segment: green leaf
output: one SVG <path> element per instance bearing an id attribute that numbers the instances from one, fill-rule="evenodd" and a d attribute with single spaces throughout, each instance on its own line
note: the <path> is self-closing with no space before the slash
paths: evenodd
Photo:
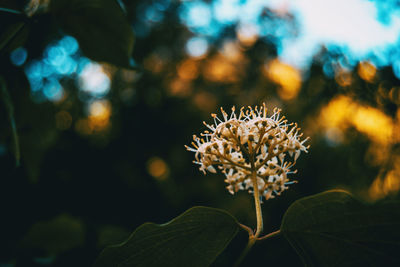
<path id="1" fill-rule="evenodd" d="M 50 11 L 63 30 L 77 39 L 82 50 L 86 56 L 96 61 L 103 61 L 127 68 L 131 67 L 130 61 L 133 48 L 134 38 L 133 31 L 121 7 L 116 0 L 52 0 L 50 6 Z"/>
<path id="2" fill-rule="evenodd" d="M 291 205 L 284 216 L 281 227 L 281 232 L 300 256 L 306 266 L 400 266 L 400 203 L 392 203 L 366 204 L 355 199 L 347 192 L 335 190 L 322 193 L 298 200 Z"/>
<path id="3" fill-rule="evenodd" d="M 5 23 L 4 20 L 0 20 L 0 24 L 4 28 L 0 30 L 0 53 L 8 53 L 19 47 L 24 45 L 28 37 L 29 33 L 29 28 L 25 21 L 24 21 L 19 17 L 9 22 Z"/>
<path id="4" fill-rule="evenodd" d="M 117 266 L 121 267 L 126 266 L 188 266 L 192 267 L 201 266 L 209 266 L 226 247 L 237 233 L 239 227 L 235 218 L 225 211 L 212 208 L 202 207 L 193 207 L 168 223 L 159 225 L 152 223 L 146 223 L 137 228 L 126 242 L 120 245 L 106 248 L 100 255 L 95 264 L 95 267 L 108 266 Z"/>
<path id="5" fill-rule="evenodd" d="M 20 10 L 23 10 L 23 5 L 22 1 L 8 0 L 2 0 L 0 4 L 0 54 L 4 53 L 8 53 L 19 47 L 24 45 L 28 37 L 29 31 L 29 26 L 26 22 L 26 15 Z"/>

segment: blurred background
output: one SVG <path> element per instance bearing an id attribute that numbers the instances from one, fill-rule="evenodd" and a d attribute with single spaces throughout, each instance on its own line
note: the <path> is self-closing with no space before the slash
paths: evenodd
<path id="1" fill-rule="evenodd" d="M 136 227 L 145 222 L 165 223 L 193 206 L 202 205 L 227 210 L 246 225 L 252 226 L 256 224 L 252 197 L 246 191 L 231 196 L 225 188 L 223 174 L 202 174 L 192 162 L 194 154 L 185 150 L 184 145 L 191 142 L 192 136 L 206 129 L 201 121 L 211 122 L 210 113 L 216 113 L 220 107 L 259 105 L 265 102 L 269 108 L 279 107 L 290 122 L 297 122 L 306 136 L 311 136 L 309 153 L 301 155 L 296 166 L 299 172 L 291 177 L 299 181 L 279 197 L 263 203 L 265 232 L 278 230 L 284 211 L 296 199 L 334 188 L 346 189 L 367 202 L 398 198 L 400 180 L 400 0 L 330 0 L 323 1 L 297 0 L 232 0 L 186 1 L 168 0 L 134 1 L 119 1 L 124 7 L 136 38 L 132 58 L 137 70 L 119 68 L 110 64 L 92 61 L 82 52 L 77 40 L 59 30 L 45 14 L 33 19 L 27 43 L 9 52 L 1 54 L 0 74 L 6 82 L 13 106 L 21 153 L 21 164 L 16 168 L 13 136 L 4 101 L 0 105 L 0 153 L 1 241 L 0 266 L 90 266 L 104 246 L 123 242 Z M 246 263 L 260 262 L 270 266 L 301 266 L 300 260 L 283 239 L 277 239 L 257 245 Z M 240 233 L 224 253 L 219 256 L 214 266 L 230 266 L 246 243 L 247 233 Z M 13 14 L 3 15 L 3 21 L 12 21 Z"/>

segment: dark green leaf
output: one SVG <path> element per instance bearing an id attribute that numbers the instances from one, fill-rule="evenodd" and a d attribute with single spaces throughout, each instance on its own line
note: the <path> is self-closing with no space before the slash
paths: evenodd
<path id="1" fill-rule="evenodd" d="M 4 1 L 0 1 L 0 54 L 5 52 L 7 53 L 12 51 L 16 48 L 23 46 L 28 37 L 29 32 L 25 14 L 21 11 L 24 5 L 22 1 L 10 0 L 6 0 Z"/>
<path id="2" fill-rule="evenodd" d="M 121 243 L 127 239 L 130 235 L 131 233 L 125 229 L 118 226 L 112 225 L 106 225 L 101 227 L 100 226 L 98 237 L 98 246 L 102 248 L 119 243 Z"/>
<path id="3" fill-rule="evenodd" d="M 133 31 L 122 9 L 116 0 L 52 0 L 50 7 L 50 11 L 65 32 L 75 37 L 78 41 L 81 48 L 85 55 L 94 60 L 107 62 L 124 67 L 131 67 L 130 60 L 132 52 L 134 40 Z"/>
<path id="4" fill-rule="evenodd" d="M 168 223 L 160 225 L 152 223 L 146 223 L 137 228 L 128 240 L 121 245 L 106 248 L 100 255 L 96 262 L 95 267 L 106 266 L 175 266 L 209 266 L 226 247 L 238 231 L 238 225 L 235 219 L 231 215 L 224 211 L 216 209 L 204 207 L 194 207 Z"/>
<path id="5" fill-rule="evenodd" d="M 28 37 L 29 32 L 29 28 L 25 21 L 19 18 L 12 21 L 7 21 L 5 24 L 4 19 L 0 19 L 0 24 L 3 28 L 0 31 L 0 53 L 6 53 L 10 52 L 19 47 L 24 45 Z"/>
<path id="6" fill-rule="evenodd" d="M 400 203 L 365 204 L 355 199 L 347 192 L 336 190 L 322 193 L 301 199 L 292 204 L 287 211 L 282 221 L 281 230 L 286 238 L 299 254 L 306 266 L 400 266 Z"/>

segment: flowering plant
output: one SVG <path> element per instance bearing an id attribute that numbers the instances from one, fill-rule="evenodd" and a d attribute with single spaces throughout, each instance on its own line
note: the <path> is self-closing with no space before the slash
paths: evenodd
<path id="1" fill-rule="evenodd" d="M 288 123 L 284 116 L 280 116 L 281 109 L 275 108 L 272 115 L 268 116 L 267 108 L 264 102 L 260 107 L 241 108 L 237 116 L 233 107 L 230 115 L 221 108 L 223 119 L 212 113 L 214 124 L 203 123 L 210 130 L 206 130 L 199 136 L 193 135 L 192 147 L 185 146 L 187 150 L 195 153 L 195 163 L 200 165 L 199 169 L 205 174 L 209 172 L 216 173 L 215 165 L 226 177 L 225 181 L 228 185 L 227 190 L 232 194 L 240 190 L 246 190 L 254 196 L 257 219 L 257 228 L 254 234 L 248 226 L 240 225 L 249 232 L 249 242 L 247 251 L 251 248 L 262 232 L 263 225 L 260 199 L 263 197 L 267 200 L 279 195 L 296 181 L 289 178 L 288 174 L 296 173 L 296 170 L 291 170 L 302 151 L 307 152 L 308 146 L 303 145 L 309 138 L 301 140 L 302 134 L 296 123 Z"/>

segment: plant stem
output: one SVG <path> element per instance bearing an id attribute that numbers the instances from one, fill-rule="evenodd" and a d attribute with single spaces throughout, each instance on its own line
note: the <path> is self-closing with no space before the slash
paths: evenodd
<path id="1" fill-rule="evenodd" d="M 259 192 L 258 187 L 257 178 L 257 174 L 255 170 L 253 170 L 252 173 L 253 186 L 254 192 L 253 196 L 254 196 L 255 205 L 257 221 L 257 225 L 256 232 L 254 235 L 255 239 L 256 238 L 261 234 L 263 227 L 263 221 L 261 207 Z"/>
<path id="2" fill-rule="evenodd" d="M 279 230 L 272 232 L 261 237 L 258 237 L 257 240 L 263 240 L 267 239 L 280 235 L 281 233 L 280 228 Z"/>
<path id="3" fill-rule="evenodd" d="M 18 167 L 20 163 L 20 148 L 16 125 L 14 117 L 14 110 L 10 95 L 9 94 L 4 80 L 0 75 L 0 96 L 2 99 L 5 106 L 5 108 L 8 114 L 9 120 L 11 125 L 11 129 L 13 137 L 14 145 L 14 150 L 16 162 L 16 166 Z"/>
<path id="4" fill-rule="evenodd" d="M 247 226 L 239 225 L 249 233 L 249 238 L 248 243 L 246 247 L 243 251 L 241 255 L 236 262 L 234 266 L 239 266 L 250 250 L 258 239 L 258 237 L 261 233 L 263 229 L 263 222 L 261 206 L 260 197 L 260 193 L 258 188 L 257 175 L 257 169 L 255 166 L 254 152 L 252 147 L 252 143 L 249 139 L 248 144 L 249 149 L 248 153 L 251 167 L 251 177 L 253 185 L 253 193 L 255 204 L 256 215 L 257 221 L 257 226 L 254 234 Z M 246 151 L 248 150 L 243 150 Z"/>
<path id="5" fill-rule="evenodd" d="M 249 227 L 240 223 L 239 222 L 239 226 L 243 229 L 248 232 L 249 236 L 253 236 L 254 234 L 253 230 Z"/>
<path id="6" fill-rule="evenodd" d="M 254 170 L 254 165 L 252 162 L 252 177 L 254 193 L 253 194 L 255 202 L 256 215 L 257 219 L 257 226 L 256 231 L 254 234 L 247 226 L 241 225 L 241 226 L 244 230 L 248 231 L 249 235 L 249 238 L 248 243 L 246 247 L 243 251 L 241 255 L 236 262 L 234 266 L 240 266 L 240 264 L 246 256 L 257 240 L 259 235 L 261 234 L 263 227 L 263 223 L 261 207 L 260 199 L 257 180 L 257 173 L 255 169 Z"/>
<path id="7" fill-rule="evenodd" d="M 240 266 L 241 263 L 248 253 L 254 244 L 255 244 L 256 240 L 253 235 L 248 237 L 250 238 L 249 239 L 246 248 L 245 248 L 240 256 L 236 262 L 234 266 L 236 267 Z"/>
<path id="8" fill-rule="evenodd" d="M 10 13 L 13 14 L 21 15 L 24 14 L 20 11 L 12 9 L 4 8 L 0 7 L 0 12 Z"/>
<path id="9" fill-rule="evenodd" d="M 272 232 L 261 237 L 256 238 L 252 231 L 248 226 L 241 224 L 239 224 L 241 228 L 248 232 L 249 234 L 249 238 L 248 243 L 246 247 L 243 251 L 238 259 L 235 263 L 234 267 L 239 267 L 244 258 L 245 258 L 252 247 L 256 242 L 257 241 L 259 241 L 269 239 L 280 235 L 281 233 L 281 231 L 279 230 Z"/>

